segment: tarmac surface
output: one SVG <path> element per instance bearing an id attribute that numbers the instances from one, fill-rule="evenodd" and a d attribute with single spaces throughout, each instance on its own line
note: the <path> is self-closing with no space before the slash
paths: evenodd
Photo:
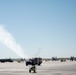
<path id="1" fill-rule="evenodd" d="M 76 75 L 76 61 L 71 62 L 73 61 L 60 62 L 58 61 L 59 62 L 55 61 L 52 61 L 54 62 L 50 61 L 48 62 L 43 62 L 41 66 L 36 66 L 37 70 L 37 73 L 32 73 L 34 72 L 30 73 L 29 74 L 29 70 L 30 66 L 26 66 L 25 63 L 19 63 L 15 62 L 11 63 L 0 63 L 0 75 Z"/>

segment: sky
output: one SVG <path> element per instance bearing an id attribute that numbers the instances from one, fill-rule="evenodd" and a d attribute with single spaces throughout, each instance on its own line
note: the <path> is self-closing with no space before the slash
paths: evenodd
<path id="1" fill-rule="evenodd" d="M 16 42 L 20 45 L 21 45 L 24 50 L 25 55 L 27 55 L 33 57 L 37 57 L 50 58 L 54 56 L 55 57 L 65 57 L 76 56 L 76 0 L 0 0 L 0 25 L 5 26 L 6 30 L 11 33 L 16 40 Z M 10 49 L 0 42 L 0 58 L 15 58 L 20 57 Z"/>

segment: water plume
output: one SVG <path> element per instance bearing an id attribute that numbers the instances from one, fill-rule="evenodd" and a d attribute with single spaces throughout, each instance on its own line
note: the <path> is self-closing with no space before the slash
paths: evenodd
<path id="1" fill-rule="evenodd" d="M 4 26 L 0 25 L 0 41 L 10 49 L 16 53 L 18 55 L 23 58 L 27 58 L 27 55 L 26 57 L 23 51 L 24 49 L 17 43 L 15 39 L 12 35 L 12 34 L 7 31 Z"/>
<path id="2" fill-rule="evenodd" d="M 42 48 L 39 48 L 35 54 L 34 53 L 33 57 L 39 57 L 39 55 L 41 51 Z"/>

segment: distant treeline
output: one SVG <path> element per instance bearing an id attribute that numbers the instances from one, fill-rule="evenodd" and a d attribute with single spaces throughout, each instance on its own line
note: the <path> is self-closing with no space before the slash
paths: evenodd
<path id="1" fill-rule="evenodd" d="M 59 58 L 55 57 L 49 58 L 42 58 L 43 61 L 62 61 L 60 62 L 68 60 L 72 61 L 76 61 L 76 57 L 72 56 L 68 58 Z M 14 62 L 15 61 L 19 63 L 22 62 L 26 61 L 26 59 L 21 58 L 17 58 L 13 59 L 11 58 L 7 59 L 8 58 L 4 59 L 0 59 L 1 64 L 2 63 L 9 62 Z"/>
<path id="2" fill-rule="evenodd" d="M 2 63 L 9 62 L 13 62 L 15 61 L 20 62 L 25 60 L 21 58 L 14 59 L 8 58 L 10 59 L 6 58 L 4 59 L 0 59 L 0 62 Z"/>

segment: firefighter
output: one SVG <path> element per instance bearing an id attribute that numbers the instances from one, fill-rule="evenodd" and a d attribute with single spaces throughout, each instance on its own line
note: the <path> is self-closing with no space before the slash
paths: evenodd
<path id="1" fill-rule="evenodd" d="M 35 74 L 36 72 L 36 66 L 34 65 L 33 64 L 31 68 L 30 66 L 29 72 L 30 74 L 32 70 Z"/>

